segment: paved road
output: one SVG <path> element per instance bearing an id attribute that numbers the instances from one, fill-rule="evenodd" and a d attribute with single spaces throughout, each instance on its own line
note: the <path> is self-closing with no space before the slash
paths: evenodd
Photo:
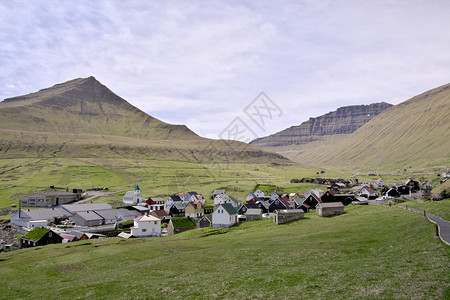
<path id="1" fill-rule="evenodd" d="M 426 215 L 429 220 L 433 223 L 437 224 L 439 229 L 439 235 L 442 241 L 446 244 L 450 246 L 450 222 L 447 221 L 443 219 L 438 216 L 436 216 L 427 212 L 426 211 Z M 417 213 L 424 214 L 424 211 L 419 210 L 412 208 L 407 208 L 409 210 L 413 211 Z M 406 209 L 405 207 L 401 207 L 405 209 Z"/>
<path id="2" fill-rule="evenodd" d="M 75 204 L 80 204 L 85 202 L 90 201 L 96 198 L 101 197 L 107 196 L 113 194 L 120 193 L 129 190 L 119 190 L 121 191 L 112 192 L 94 191 L 89 191 L 87 196 L 89 197 L 74 203 Z"/>

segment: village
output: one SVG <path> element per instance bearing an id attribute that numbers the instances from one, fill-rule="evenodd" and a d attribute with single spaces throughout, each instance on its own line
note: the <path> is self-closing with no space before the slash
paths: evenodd
<path id="1" fill-rule="evenodd" d="M 138 184 L 133 190 L 125 193 L 120 207 L 114 209 L 109 203 L 80 203 L 86 194 L 80 189 L 66 190 L 65 192 L 33 193 L 20 198 L 19 209 L 11 218 L 11 226 L 21 235 L 18 249 L 57 243 L 64 243 L 82 240 L 117 236 L 121 238 L 143 238 L 169 236 L 197 228 L 228 228 L 243 222 L 257 221 L 270 217 L 277 225 L 304 218 L 304 213 L 315 211 L 318 216 L 327 217 L 343 214 L 346 205 L 391 205 L 395 203 L 395 199 L 412 200 L 430 196 L 433 185 L 427 181 L 423 183 L 410 179 L 403 183 L 387 186 L 382 178 L 361 184 L 356 178 L 351 180 L 314 178 L 315 179 L 292 179 L 290 183 L 307 182 L 324 185 L 323 189 L 310 189 L 303 193 L 277 193 L 277 191 L 264 192 L 260 189 L 250 192 L 243 201 L 236 199 L 224 190 L 214 190 L 207 201 L 203 195 L 193 192 L 170 195 L 165 199 L 158 197 L 144 197 Z M 447 180 L 450 174 L 447 172 L 442 175 L 443 182 Z M 15 248 L 10 245 L 4 245 L 5 251 Z"/>

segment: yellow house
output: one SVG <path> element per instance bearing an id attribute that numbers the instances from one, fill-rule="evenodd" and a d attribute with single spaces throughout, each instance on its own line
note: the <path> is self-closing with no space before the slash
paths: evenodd
<path id="1" fill-rule="evenodd" d="M 195 201 L 197 202 L 189 202 L 185 209 L 185 216 L 188 217 L 195 218 L 200 217 L 204 215 L 204 208 L 202 204 L 202 203 Z"/>

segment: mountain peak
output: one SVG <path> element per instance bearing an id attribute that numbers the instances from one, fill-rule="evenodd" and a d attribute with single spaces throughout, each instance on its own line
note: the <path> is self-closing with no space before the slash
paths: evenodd
<path id="1" fill-rule="evenodd" d="M 55 85 L 30 94 L 7 99 L 0 103 L 0 116 L 4 124 L 0 124 L 0 129 L 26 130 L 50 132 L 81 133 L 100 134 L 139 137 L 149 137 L 159 139 L 181 138 L 186 139 L 195 139 L 199 137 L 185 126 L 167 124 L 148 115 L 114 93 L 94 77 L 90 76 L 86 78 L 79 78 Z"/>

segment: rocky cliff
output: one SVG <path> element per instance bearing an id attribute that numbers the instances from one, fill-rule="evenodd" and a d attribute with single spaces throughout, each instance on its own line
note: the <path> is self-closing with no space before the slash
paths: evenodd
<path id="1" fill-rule="evenodd" d="M 291 127 L 267 137 L 257 139 L 251 142 L 252 145 L 263 148 L 267 148 L 280 147 L 294 145 L 301 145 L 320 140 L 325 136 L 348 134 L 352 133 L 372 119 L 381 112 L 393 105 L 382 102 L 368 105 L 360 105 L 341 107 L 336 110 L 315 118 L 311 118 L 300 125 Z"/>

